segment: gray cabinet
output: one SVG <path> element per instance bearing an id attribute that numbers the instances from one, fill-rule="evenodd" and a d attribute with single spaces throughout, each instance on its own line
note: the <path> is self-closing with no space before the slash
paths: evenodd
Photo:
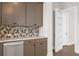
<path id="1" fill-rule="evenodd" d="M 15 9 L 14 12 L 15 10 L 14 15 L 15 15 L 14 18 L 16 22 L 14 22 L 18 25 L 25 25 L 25 3 L 20 2 L 20 3 L 17 4 L 19 5 L 15 5 L 14 8 Z"/>
<path id="2" fill-rule="evenodd" d="M 33 26 L 31 25 L 37 24 L 38 26 L 42 26 L 43 24 L 43 3 L 31 2 L 26 3 L 24 2 L 2 2 L 2 6 L 0 8 L 2 7 L 2 17 L 0 16 L 2 19 L 2 24 L 11 25 L 26 25 Z M 0 20 L 0 22 L 1 22 L 1 21 Z"/>
<path id="3" fill-rule="evenodd" d="M 25 25 L 25 3 L 19 2 L 3 2 L 2 5 L 2 24 L 6 24 L 11 25 L 15 24 L 18 25 Z"/>
<path id="4" fill-rule="evenodd" d="M 47 54 L 47 40 L 45 39 L 39 39 L 34 41 L 36 42 L 35 45 L 35 52 L 36 56 L 46 56 Z"/>
<path id="5" fill-rule="evenodd" d="M 0 1 L 0 23 L 1 25 L 2 15 L 2 3 Z"/>
<path id="6" fill-rule="evenodd" d="M 40 39 L 36 39 L 28 40 L 24 40 L 24 45 L 22 45 L 23 43 L 20 45 L 23 46 L 22 49 L 24 49 L 23 52 L 24 50 L 23 55 L 26 56 L 46 56 L 47 54 L 47 38 L 44 38 Z M 3 43 L 0 43 L 0 56 L 3 56 Z M 19 46 L 8 46 L 11 47 L 15 48 L 16 47 L 16 48 L 19 47 Z M 6 47 L 5 45 L 4 50 L 6 52 L 8 51 L 5 49 Z M 14 49 L 15 51 L 14 52 L 16 52 L 17 50 Z M 12 43 L 8 43 L 11 44 L 12 45 Z M 19 42 L 18 44 L 20 44 Z M 20 51 L 19 49 L 18 52 L 19 51 Z M 6 44 L 7 44 L 7 43 L 6 42 Z M 15 45 L 15 44 L 14 43 L 14 45 Z M 13 48 L 12 50 L 13 51 Z M 4 52 L 4 54 L 5 54 L 5 53 Z M 10 52 L 10 54 L 11 54 L 11 53 Z M 15 55 L 16 55 L 16 54 L 15 53 Z M 18 54 L 17 53 L 17 55 L 18 55 Z M 21 48 L 20 48 L 20 49 L 21 49 Z M 11 51 L 11 50 L 10 50 L 10 51 Z"/>
<path id="7" fill-rule="evenodd" d="M 4 44 L 0 43 L 0 56 L 4 55 L 3 54 L 3 45 Z"/>
<path id="8" fill-rule="evenodd" d="M 24 56 L 46 56 L 47 54 L 47 39 L 34 39 L 32 40 L 28 40 L 24 41 Z"/>
<path id="9" fill-rule="evenodd" d="M 34 56 L 34 40 L 27 40 L 25 41 L 24 42 L 24 56 Z"/>
<path id="10" fill-rule="evenodd" d="M 31 26 L 32 25 L 37 24 L 38 26 L 42 26 L 43 24 L 43 3 L 29 2 L 31 3 L 26 3 L 26 11 L 27 9 L 26 14 L 26 20 L 27 18 L 26 23 L 26 24 Z"/>

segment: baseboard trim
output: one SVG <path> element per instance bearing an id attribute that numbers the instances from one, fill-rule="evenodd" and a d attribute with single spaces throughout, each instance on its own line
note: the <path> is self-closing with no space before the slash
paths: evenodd
<path id="1" fill-rule="evenodd" d="M 76 43 L 72 42 L 70 43 L 62 44 L 65 45 L 72 45 Z"/>

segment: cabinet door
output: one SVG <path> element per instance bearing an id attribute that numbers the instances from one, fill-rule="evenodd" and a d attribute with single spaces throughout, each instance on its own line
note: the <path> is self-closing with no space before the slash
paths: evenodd
<path id="1" fill-rule="evenodd" d="M 0 56 L 4 55 L 3 54 L 3 45 L 4 44 L 0 43 Z"/>
<path id="2" fill-rule="evenodd" d="M 2 24 L 7 24 L 11 25 L 9 24 L 14 25 L 12 24 L 20 25 L 24 25 L 25 23 L 25 3 L 19 2 L 3 2 L 2 5 Z"/>
<path id="3" fill-rule="evenodd" d="M 24 56 L 34 56 L 34 40 L 26 40 L 28 41 L 24 41 Z"/>
<path id="4" fill-rule="evenodd" d="M 14 19 L 14 5 L 11 3 L 6 2 L 2 2 L 2 24 L 13 24 L 15 20 Z"/>
<path id="5" fill-rule="evenodd" d="M 42 46 L 37 46 L 39 47 L 35 47 L 35 55 L 38 56 L 46 56 L 47 54 L 47 47 L 45 46 L 46 47 Z"/>
<path id="6" fill-rule="evenodd" d="M 24 52 L 24 56 L 34 56 L 34 46 L 25 46 L 24 49 L 25 49 Z"/>
<path id="7" fill-rule="evenodd" d="M 41 49 L 41 56 L 47 56 L 47 46 L 42 46 Z"/>
<path id="8" fill-rule="evenodd" d="M 20 2 L 16 4 L 14 4 L 14 17 L 16 25 L 25 25 L 25 3 L 24 2 Z"/>
<path id="9" fill-rule="evenodd" d="M 38 56 L 43 56 L 47 55 L 47 39 L 38 39 L 36 40 L 35 41 L 35 55 Z"/>
<path id="10" fill-rule="evenodd" d="M 0 1 L 0 23 L 1 25 L 2 15 L 2 3 Z"/>
<path id="11" fill-rule="evenodd" d="M 42 51 L 40 50 L 42 50 L 41 46 L 36 46 L 35 49 L 35 56 L 42 56 Z"/>
<path id="12" fill-rule="evenodd" d="M 40 26 L 44 25 L 43 24 L 43 4 L 41 3 L 31 2 L 33 3 L 29 2 L 31 3 L 26 3 L 27 7 L 26 5 L 27 12 L 26 10 L 26 17 L 27 21 L 26 19 L 26 24 L 31 26 L 32 25 L 36 24 Z"/>

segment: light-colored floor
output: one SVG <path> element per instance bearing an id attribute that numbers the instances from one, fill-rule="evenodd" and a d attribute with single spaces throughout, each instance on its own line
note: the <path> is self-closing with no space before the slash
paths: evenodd
<path id="1" fill-rule="evenodd" d="M 53 55 L 56 56 L 79 56 L 79 54 L 75 53 L 74 50 L 74 45 L 68 45 L 70 46 L 66 45 L 62 47 L 64 48 L 62 49 L 61 50 L 57 52 L 53 51 Z"/>

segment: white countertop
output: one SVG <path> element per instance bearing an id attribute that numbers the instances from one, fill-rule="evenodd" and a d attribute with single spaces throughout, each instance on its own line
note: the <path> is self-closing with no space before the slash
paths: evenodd
<path id="1" fill-rule="evenodd" d="M 34 36 L 32 37 L 27 37 L 15 38 L 0 38 L 0 43 L 8 42 L 17 41 L 22 41 L 26 40 L 39 39 L 46 38 L 48 37 L 38 36 Z"/>

